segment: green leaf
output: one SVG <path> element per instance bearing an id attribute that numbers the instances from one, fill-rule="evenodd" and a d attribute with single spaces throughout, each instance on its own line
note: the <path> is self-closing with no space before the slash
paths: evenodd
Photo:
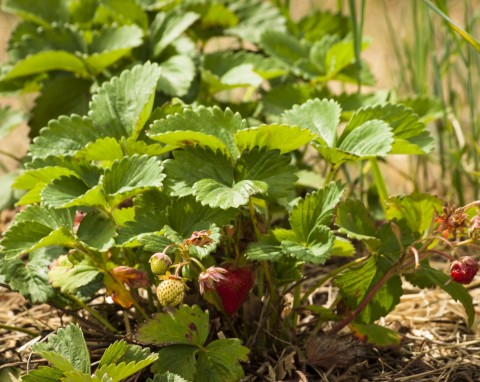
<path id="1" fill-rule="evenodd" d="M 160 64 L 161 74 L 157 86 L 158 90 L 170 96 L 177 96 L 179 97 L 187 95 L 189 89 L 195 77 L 196 73 L 195 65 L 192 59 L 185 55 L 175 55 Z"/>
<path id="2" fill-rule="evenodd" d="M 268 150 L 279 150 L 281 154 L 293 151 L 309 143 L 315 136 L 311 133 L 309 129 L 292 126 L 276 124 L 269 125 L 262 125 L 245 129 L 236 133 L 235 137 L 236 143 L 240 151 L 247 150 L 253 150 L 256 145 L 261 149 L 265 148 Z"/>
<path id="3" fill-rule="evenodd" d="M 88 104 L 90 100 L 90 89 L 92 82 L 85 79 L 67 76 L 50 79 L 45 83 L 39 96 L 35 100 L 35 105 L 32 111 L 33 115 L 29 122 L 31 129 L 30 136 L 37 136 L 41 128 L 48 125 L 50 121 L 58 118 L 57 123 L 70 123 L 63 117 L 58 116 L 63 115 L 68 116 L 73 114 L 84 115 L 88 113 Z M 62 136 L 70 135 L 76 139 L 83 138 L 85 133 L 89 133 L 82 130 L 73 132 L 68 128 L 62 125 Z M 57 140 L 50 140 L 49 144 L 57 149 L 63 147 L 56 144 Z M 72 116 L 71 120 L 76 120 L 80 118 Z M 37 148 L 36 141 L 31 148 Z M 55 154 L 50 151 L 49 155 Z M 77 145 L 81 144 L 80 140 Z"/>
<path id="4" fill-rule="evenodd" d="M 326 35 L 336 35 L 342 38 L 347 35 L 351 28 L 348 17 L 342 15 L 337 13 L 335 14 L 328 11 L 318 10 L 313 10 L 307 14 L 298 22 L 298 26 L 304 35 L 306 39 L 312 42 L 318 41 Z"/>
<path id="5" fill-rule="evenodd" d="M 157 353 L 151 354 L 149 348 L 143 348 L 137 345 L 129 345 L 123 340 L 117 341 L 108 347 L 100 361 L 99 367 L 94 374 L 99 378 L 104 378 L 105 375 L 112 377 L 112 382 L 117 382 L 132 375 L 156 361 L 158 357 Z"/>
<path id="6" fill-rule="evenodd" d="M 402 344 L 402 339 L 401 335 L 397 332 L 382 326 L 375 324 L 368 324 L 352 323 L 352 330 L 355 336 L 361 340 L 370 344 L 380 347 L 398 347 Z"/>
<path id="7" fill-rule="evenodd" d="M 158 13 L 152 23 L 150 28 L 151 42 L 151 47 L 153 58 L 157 58 L 162 53 L 164 49 L 182 35 L 194 22 L 198 20 L 199 16 L 198 14 L 191 12 L 172 12 L 168 13 Z"/>
<path id="8" fill-rule="evenodd" d="M 129 157 L 124 157 L 122 160 L 114 162 L 111 168 L 107 169 L 101 183 L 106 194 L 112 206 L 116 206 L 122 201 L 130 197 L 132 197 L 149 189 L 153 189 L 162 187 L 162 180 L 166 177 L 162 172 L 162 165 L 155 157 L 141 156 L 136 155 Z"/>
<path id="9" fill-rule="evenodd" d="M 183 305 L 178 309 L 172 312 L 157 314 L 154 319 L 148 321 L 147 323 L 140 327 L 138 335 L 139 340 L 149 343 L 156 344 L 181 344 L 201 347 L 207 341 L 209 322 L 209 316 L 208 311 L 204 312 L 196 305 L 191 307 L 187 305 Z"/>
<path id="10" fill-rule="evenodd" d="M 31 75 L 48 71 L 61 70 L 74 73 L 82 77 L 87 77 L 89 74 L 85 65 L 81 59 L 71 53 L 64 51 L 43 51 L 32 55 L 31 55 L 22 60 L 18 61 L 1 79 L 2 81 Z"/>
<path id="11" fill-rule="evenodd" d="M 271 56 L 286 64 L 289 68 L 295 66 L 298 61 L 308 59 L 309 51 L 310 48 L 308 43 L 299 41 L 291 35 L 283 31 L 267 30 L 261 36 L 261 44 L 265 51 Z"/>
<path id="12" fill-rule="evenodd" d="M 246 362 L 248 358 L 249 349 L 241 345 L 240 341 L 236 338 L 230 338 L 228 339 L 221 339 L 211 342 L 208 346 L 198 353 L 197 366 L 195 381 L 202 382 L 234 382 L 239 381 L 244 375 L 243 367 L 238 363 L 241 361 Z"/>
<path id="13" fill-rule="evenodd" d="M 41 193 L 41 200 L 46 206 L 56 208 L 65 208 L 77 206 L 88 206 L 105 207 L 107 203 L 106 202 L 100 186 L 95 186 L 91 188 L 86 182 L 76 176 L 67 176 L 55 180 L 44 187 Z"/>
<path id="14" fill-rule="evenodd" d="M 248 244 L 247 250 L 245 254 L 246 258 L 250 260 L 265 261 L 279 262 L 287 255 L 284 251 L 280 244 L 280 240 L 277 239 L 274 234 L 270 233 L 267 235 L 265 235 L 259 238 L 258 242 L 252 242 Z"/>
<path id="15" fill-rule="evenodd" d="M 239 155 L 239 151 L 235 143 L 235 134 L 246 127 L 246 122 L 241 117 L 239 113 L 235 114 L 228 108 L 224 111 L 217 107 L 209 108 L 201 106 L 194 110 L 187 109 L 181 114 L 176 114 L 165 119 L 156 121 L 151 127 L 149 135 L 152 139 L 178 147 L 184 147 L 198 144 L 209 147 L 215 151 L 219 149 L 235 158 Z"/>
<path id="16" fill-rule="evenodd" d="M 132 0 L 102 0 L 95 14 L 95 24 L 110 24 L 113 22 L 120 25 L 125 25 L 137 24 L 143 29 L 147 29 L 148 23 L 148 15 L 136 1 Z"/>
<path id="17" fill-rule="evenodd" d="M 18 259 L 2 259 L 0 263 L 0 274 L 5 275 L 5 282 L 9 283 L 10 288 L 19 292 L 33 303 L 43 303 L 47 302 L 49 298 L 54 297 L 55 292 L 48 280 L 48 269 L 50 265 L 63 251 L 57 247 L 45 249 L 44 248 L 31 252 L 28 257 L 28 262 L 25 263 Z"/>
<path id="18" fill-rule="evenodd" d="M 366 262 L 357 267 L 348 269 L 336 277 L 334 282 L 336 287 L 340 288 L 340 292 L 346 304 L 353 309 L 357 308 L 369 292 L 378 282 L 389 269 L 392 265 L 391 261 L 382 256 L 371 256 Z M 382 317 L 386 316 L 400 301 L 400 297 L 402 294 L 402 283 L 399 276 L 392 276 L 376 293 L 375 295 L 357 317 L 356 322 L 369 324 Z"/>
<path id="19" fill-rule="evenodd" d="M 233 208 L 237 208 L 248 203 L 250 196 L 260 193 L 261 194 L 265 194 L 268 189 L 268 185 L 262 182 L 247 180 L 243 180 L 231 185 L 225 184 L 213 179 L 202 179 L 193 184 L 193 194 L 203 205 L 207 205 L 213 208 L 220 208 L 224 209 Z"/>
<path id="20" fill-rule="evenodd" d="M 424 124 L 420 122 L 418 116 L 411 110 L 400 104 L 390 104 L 386 104 L 363 108 L 357 111 L 349 122 L 346 128 L 345 133 L 350 131 L 370 120 L 381 120 L 391 126 L 394 137 L 394 142 L 390 152 L 392 154 L 424 154 L 430 152 L 433 148 L 433 140 L 426 128 Z"/>
<path id="21" fill-rule="evenodd" d="M 156 64 L 147 63 L 143 65 L 139 65 L 130 70 L 124 70 L 119 77 L 115 77 L 108 82 L 104 83 L 96 95 L 94 95 L 90 106 L 91 110 L 89 114 L 90 117 L 98 128 L 107 135 L 119 138 L 123 136 L 136 138 L 140 133 L 151 112 L 155 93 L 156 85 L 160 75 L 160 70 Z"/>
<path id="22" fill-rule="evenodd" d="M 33 30 L 28 29 L 33 24 L 24 23 L 15 31 L 10 42 L 10 48 L 9 53 L 12 63 L 25 58 L 29 55 L 43 51 L 65 51 L 73 54 L 86 53 L 86 43 L 80 31 L 71 25 L 65 24 L 61 25 L 56 22 L 47 28 L 37 27 Z M 19 38 L 16 37 L 18 34 Z"/>
<path id="23" fill-rule="evenodd" d="M 308 195 L 292 208 L 289 219 L 292 229 L 301 241 L 307 242 L 310 234 L 317 226 L 322 225 L 329 226 L 332 220 L 334 209 L 339 202 L 342 195 L 345 189 L 339 182 L 335 183 L 331 183 L 324 188 Z"/>
<path id="24" fill-rule="evenodd" d="M 95 376 L 91 376 L 88 374 L 77 371 L 68 371 L 70 372 L 65 372 L 62 379 L 60 380 L 63 382 L 111 382 L 113 381 L 109 378 L 105 378 L 101 380 L 97 377 Z"/>
<path id="25" fill-rule="evenodd" d="M 283 117 L 287 123 L 309 129 L 313 133 L 318 135 L 327 146 L 332 147 L 336 147 L 337 133 L 337 129 L 340 119 L 341 110 L 339 104 L 332 100 L 321 100 L 317 98 L 309 101 L 284 112 Z"/>
<path id="26" fill-rule="evenodd" d="M 259 197 L 265 197 L 275 199 L 286 197 L 294 189 L 294 184 L 297 179 L 294 166 L 290 165 L 291 156 L 285 155 L 280 155 L 278 150 L 267 150 L 256 147 L 249 151 L 244 151 L 236 164 L 235 171 L 235 182 L 248 181 L 253 183 L 260 193 Z M 265 191 L 261 191 L 266 187 Z"/>
<path id="27" fill-rule="evenodd" d="M 436 212 L 442 211 L 443 203 L 438 197 L 428 194 L 424 194 L 417 192 L 410 194 L 411 195 L 391 197 L 387 203 L 386 216 L 388 220 L 398 219 L 397 220 L 405 219 L 410 230 L 422 234 L 429 229 Z"/>
<path id="28" fill-rule="evenodd" d="M 397 102 L 413 110 L 413 112 L 419 116 L 419 121 L 425 124 L 427 124 L 443 117 L 445 113 L 445 111 L 440 100 L 436 98 L 432 98 L 425 96 L 417 96 L 413 98 L 402 99 Z"/>
<path id="29" fill-rule="evenodd" d="M 370 157 L 383 156 L 390 152 L 393 141 L 393 135 L 389 126 L 384 122 L 377 120 L 370 120 L 352 130 L 345 135 L 345 133 L 341 136 L 338 148 L 343 151 L 353 154 L 361 158 Z"/>
<path id="30" fill-rule="evenodd" d="M 20 124 L 26 120 L 25 114 L 18 110 L 12 110 L 7 106 L 3 107 L 0 107 L 0 139 L 7 135 Z"/>
<path id="31" fill-rule="evenodd" d="M 66 358 L 54 351 L 37 351 L 36 353 L 41 357 L 48 361 L 54 367 L 65 372 L 71 371 L 75 369 L 74 368 Z"/>
<path id="32" fill-rule="evenodd" d="M 16 216 L 15 221 L 4 234 L 4 236 L 0 243 L 2 247 L 2 251 L 6 258 L 13 258 L 23 254 L 28 253 L 36 249 L 48 246 L 55 245 L 71 247 L 75 242 L 72 232 L 71 232 L 73 217 L 70 211 L 60 211 L 37 206 L 31 206 Z"/>
<path id="33" fill-rule="evenodd" d="M 159 359 L 154 364 L 152 368 L 156 373 L 161 373 L 161 374 L 169 372 L 180 376 L 187 381 L 193 381 L 195 377 L 196 367 L 196 356 L 199 350 L 198 347 L 190 345 L 172 345 L 161 348 L 158 353 Z"/>
<path id="34" fill-rule="evenodd" d="M 349 199 L 339 204 L 337 212 L 336 224 L 340 227 L 339 232 L 346 234 L 350 239 L 364 240 L 371 245 L 375 245 L 379 243 L 375 236 L 376 230 L 373 221 L 362 201 Z"/>
<path id="35" fill-rule="evenodd" d="M 130 53 L 132 49 L 142 44 L 143 32 L 137 25 L 128 25 L 120 26 L 103 27 L 99 32 L 94 34 L 91 43 L 88 48 L 90 54 L 84 59 L 90 69 L 97 73 L 99 73 L 126 55 Z"/>
<path id="36" fill-rule="evenodd" d="M 235 1 L 231 1 L 228 8 L 237 16 L 239 21 L 236 25 L 225 30 L 225 33 L 236 36 L 252 43 L 258 43 L 264 31 L 284 31 L 286 22 L 285 18 L 277 7 L 270 3 L 256 0 L 245 0 L 240 2 Z"/>
<path id="37" fill-rule="evenodd" d="M 173 156 L 175 160 L 165 160 L 164 165 L 167 185 L 172 191 L 172 195 L 177 196 L 185 196 L 193 194 L 193 187 L 196 182 L 203 180 L 204 182 L 210 179 L 226 186 L 233 186 L 233 169 L 231 164 L 227 157 L 219 151 L 215 152 L 209 149 L 199 148 L 187 148 L 183 150 L 174 151 Z"/>
<path id="38" fill-rule="evenodd" d="M 40 131 L 40 136 L 36 138 L 30 146 L 30 152 L 33 158 L 45 158 L 52 155 L 61 156 L 73 155 L 80 150 L 86 145 L 102 136 L 102 133 L 97 129 L 89 118 L 74 115 L 70 117 L 62 116 L 55 120 L 49 122 L 48 126 Z"/>
<path id="39" fill-rule="evenodd" d="M 326 92 L 318 86 L 313 86 L 309 84 L 301 83 L 293 83 L 289 84 L 281 84 L 273 88 L 267 93 L 263 95 L 261 101 L 264 111 L 268 116 L 277 118 L 276 116 L 281 115 L 285 110 L 289 110 L 295 105 L 299 105 L 304 103 L 311 99 L 318 98 L 326 95 Z"/>
<path id="40" fill-rule="evenodd" d="M 29 382 L 56 382 L 60 381 L 62 376 L 64 375 L 62 370 L 57 369 L 52 367 L 40 366 L 39 368 L 29 371 L 28 374 L 22 376 L 22 381 Z"/>
<path id="41" fill-rule="evenodd" d="M 438 286 L 446 292 L 456 301 L 460 301 L 465 308 L 468 318 L 468 326 L 470 327 L 473 325 L 475 317 L 475 310 L 472 297 L 467 289 L 462 285 L 452 281 L 452 280 L 448 275 L 443 272 L 430 267 L 427 262 L 422 262 L 420 269 L 411 274 L 405 275 L 408 281 L 417 286 L 424 288 L 431 288 L 434 286 Z"/>
<path id="42" fill-rule="evenodd" d="M 53 287 L 59 288 L 63 293 L 73 294 L 80 288 L 93 282 L 99 279 L 101 275 L 97 266 L 93 265 L 88 259 L 85 259 L 79 263 L 72 263 L 67 256 L 61 256 L 57 261 L 54 267 L 52 267 L 48 273 L 48 277 Z"/>
<path id="43" fill-rule="evenodd" d="M 16 14 L 17 15 L 24 19 L 32 21 L 41 25 L 47 28 L 51 27 L 51 24 L 55 22 L 69 22 L 68 1 L 64 0 L 46 0 L 33 3 L 28 0 L 4 0 L 2 6 L 5 11 Z"/>
<path id="44" fill-rule="evenodd" d="M 348 240 L 341 237 L 335 237 L 331 254 L 331 257 L 350 257 L 354 255 L 355 254 L 356 250 L 352 243 Z"/>
<path id="45" fill-rule="evenodd" d="M 77 234 L 79 239 L 88 246 L 103 252 L 111 248 L 115 244 L 114 238 L 116 235 L 116 226 L 112 220 L 97 212 L 89 212 L 81 221 Z"/>
<path id="46" fill-rule="evenodd" d="M 90 358 L 87 346 L 84 339 L 82 331 L 78 325 L 70 324 L 65 328 L 60 328 L 57 333 L 49 336 L 47 342 L 37 343 L 32 346 L 32 350 L 36 353 L 42 354 L 42 352 L 49 351 L 55 352 L 62 356 L 72 365 L 74 369 L 84 373 L 90 374 Z"/>
<path id="47" fill-rule="evenodd" d="M 281 240 L 281 246 L 284 252 L 289 254 L 299 260 L 315 264 L 324 264 L 329 258 L 331 254 L 331 250 L 333 246 L 334 238 L 333 234 L 328 227 L 319 225 L 312 229 L 306 241 L 301 239 L 292 231 L 295 236 L 291 239 Z"/>

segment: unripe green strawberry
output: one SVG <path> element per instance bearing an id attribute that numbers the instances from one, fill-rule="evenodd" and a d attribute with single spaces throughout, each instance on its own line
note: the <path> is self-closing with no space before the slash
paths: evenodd
<path id="1" fill-rule="evenodd" d="M 165 280 L 160 283 L 157 288 L 157 297 L 161 305 L 168 307 L 173 307 L 178 305 L 182 303 L 185 296 L 186 285 L 181 278 L 173 275 L 168 275 L 168 279 Z"/>
<path id="2" fill-rule="evenodd" d="M 160 252 L 152 255 L 149 261 L 152 272 L 156 275 L 164 275 L 172 263 L 171 259 L 164 253 Z"/>

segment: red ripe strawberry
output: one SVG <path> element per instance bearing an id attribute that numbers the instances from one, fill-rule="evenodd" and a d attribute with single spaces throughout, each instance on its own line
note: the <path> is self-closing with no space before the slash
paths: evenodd
<path id="1" fill-rule="evenodd" d="M 246 300 L 254 282 L 253 273 L 249 268 L 230 268 L 222 275 L 224 276 L 216 285 L 216 290 L 222 302 L 224 310 L 227 314 L 232 315 L 237 311 Z"/>
<path id="2" fill-rule="evenodd" d="M 465 256 L 460 261 L 456 260 L 451 263 L 450 272 L 451 277 L 455 282 L 463 284 L 467 284 L 471 283 L 473 279 L 479 270 L 479 264 L 473 259 L 471 257 Z"/>

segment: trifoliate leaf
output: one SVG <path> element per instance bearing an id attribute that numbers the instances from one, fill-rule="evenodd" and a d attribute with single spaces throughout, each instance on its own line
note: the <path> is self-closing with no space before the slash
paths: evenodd
<path id="1" fill-rule="evenodd" d="M 92 98 L 89 116 L 97 127 L 106 135 L 115 137 L 119 139 L 123 136 L 136 138 L 140 133 L 151 112 L 157 83 L 160 75 L 160 70 L 156 64 L 147 63 L 133 67 L 133 69 L 124 71 L 119 77 L 115 77 L 108 82 L 104 83 L 98 92 Z"/>
<path id="2" fill-rule="evenodd" d="M 239 362 L 241 361 L 246 362 L 248 359 L 249 349 L 241 345 L 240 339 L 235 338 L 230 338 L 226 339 L 219 339 L 212 342 L 198 353 L 197 366 L 195 377 L 195 381 L 202 382 L 235 382 L 240 380 L 244 375 L 244 371 Z"/>
<path id="3" fill-rule="evenodd" d="M 30 253 L 28 257 L 28 262 L 24 263 L 21 259 L 2 259 L 0 263 L 0 274 L 5 275 L 5 280 L 13 290 L 17 291 L 34 303 L 45 303 L 50 298 L 55 296 L 55 292 L 49 282 L 48 275 L 48 269 L 51 264 L 60 254 L 64 253 L 64 249 L 57 247 L 50 248 L 41 248 Z"/>
<path id="4" fill-rule="evenodd" d="M 229 108 L 224 111 L 217 107 L 207 108 L 202 106 L 195 110 L 185 109 L 183 113 L 170 116 L 165 119 L 156 121 L 151 127 L 148 135 L 153 139 L 161 142 L 179 147 L 186 147 L 199 144 L 198 145 L 210 147 L 214 152 L 218 149 L 234 158 L 240 154 L 235 142 L 234 136 L 238 131 L 246 127 L 246 123 L 239 114 L 234 114 Z"/>
<path id="5" fill-rule="evenodd" d="M 314 99 L 306 102 L 299 106 L 295 106 L 291 109 L 284 112 L 283 118 L 287 123 L 309 129 L 315 134 L 317 134 L 328 147 L 335 147 L 337 139 L 337 130 L 340 119 L 341 110 L 339 104 L 332 100 L 326 100 Z"/>
<path id="6" fill-rule="evenodd" d="M 357 308 L 358 306 L 368 293 L 391 267 L 392 263 L 383 256 L 377 255 L 371 257 L 364 263 L 358 267 L 351 268 L 337 276 L 334 282 L 336 286 L 340 288 L 340 292 L 346 304 L 353 309 Z M 402 294 L 402 282 L 399 276 L 393 275 L 377 292 L 367 305 L 357 317 L 356 322 L 369 324 L 389 313 L 400 301 L 400 297 Z"/>
<path id="7" fill-rule="evenodd" d="M 92 41 L 88 48 L 89 55 L 84 59 L 90 69 L 96 73 L 100 73 L 107 68 L 126 55 L 130 53 L 133 48 L 142 44 L 143 32 L 137 25 L 127 25 L 119 26 L 105 27 L 93 35 Z"/>
<path id="8" fill-rule="evenodd" d="M 7 106 L 5 107 L 0 107 L 0 139 L 7 135 L 21 123 L 26 120 L 25 114 L 18 110 L 12 110 Z"/>
<path id="9" fill-rule="evenodd" d="M 196 305 L 192 306 L 183 305 L 179 309 L 172 312 L 157 314 L 154 319 L 150 320 L 139 328 L 138 339 L 145 342 L 159 345 L 162 344 L 176 344 L 191 345 L 201 347 L 207 339 L 208 334 L 209 320 L 208 312 L 204 312 Z"/>
<path id="10" fill-rule="evenodd" d="M 175 55 L 160 64 L 161 74 L 158 81 L 157 88 L 160 91 L 170 96 L 175 96 L 180 97 L 186 95 L 195 77 L 196 73 L 195 65 L 192 59 L 185 55 Z"/>
<path id="11" fill-rule="evenodd" d="M 281 154 L 293 151 L 307 144 L 316 137 L 309 129 L 292 126 L 276 124 L 272 124 L 270 125 L 262 125 L 245 129 L 238 132 L 235 136 L 236 143 L 240 151 L 247 150 L 253 150 L 256 145 L 261 149 L 265 148 L 268 150 L 279 150 Z"/>
<path id="12" fill-rule="evenodd" d="M 157 13 L 155 18 L 152 22 L 150 28 L 150 37 L 151 50 L 154 58 L 158 57 L 164 49 L 178 38 L 199 18 L 198 14 L 191 12 L 171 12 L 167 13 Z"/>
<path id="13" fill-rule="evenodd" d="M 89 374 L 90 372 L 90 358 L 87 346 L 84 339 L 82 331 L 78 325 L 71 324 L 64 328 L 60 328 L 57 333 L 49 336 L 47 342 L 39 342 L 33 345 L 32 350 L 36 353 L 42 354 L 42 352 L 49 351 L 53 351 L 64 357 L 72 365 L 75 370 Z"/>
<path id="14" fill-rule="evenodd" d="M 16 62 L 12 68 L 3 76 L 2 80 L 7 80 L 31 75 L 48 71 L 58 70 L 71 72 L 81 77 L 87 77 L 88 73 L 87 69 L 83 61 L 74 54 L 64 51 L 43 51 L 38 53 L 30 55 L 24 59 Z"/>
<path id="15" fill-rule="evenodd" d="M 306 196 L 306 197 L 293 207 L 289 219 L 292 229 L 301 241 L 307 242 L 309 235 L 317 226 L 321 225 L 330 226 L 333 215 L 334 209 L 339 202 L 345 188 L 339 182 L 331 183 L 324 188 Z"/>

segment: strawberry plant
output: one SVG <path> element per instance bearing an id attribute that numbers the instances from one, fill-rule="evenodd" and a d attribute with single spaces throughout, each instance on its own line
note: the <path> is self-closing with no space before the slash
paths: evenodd
<path id="1" fill-rule="evenodd" d="M 416 191 L 408 195 L 390 195 L 380 164 L 393 154 L 424 155 L 434 151 L 433 137 L 410 103 L 394 102 L 384 92 L 339 94 L 329 88 L 330 81 L 372 84 L 373 76 L 358 55 L 365 43 L 356 46 L 343 16 L 317 11 L 294 23 L 281 4 L 256 1 L 185 1 L 180 4 L 125 0 L 94 2 L 53 0 L 59 15 L 25 7 L 19 0 L 8 0 L 3 6 L 25 17 L 12 37 L 13 62 L 5 67 L 0 85 L 5 88 L 44 83 L 34 116 L 42 125 L 12 186 L 22 192 L 16 203 L 21 209 L 0 241 L 0 274 L 4 282 L 34 303 L 47 303 L 80 318 L 80 310 L 111 334 L 131 333 L 137 343 L 158 352 L 158 356 L 123 343 L 111 345 L 125 356 L 108 355 L 92 376 L 86 352 L 80 369 L 71 363 L 62 346 L 37 347 L 33 350 L 52 363 L 49 380 L 113 380 L 135 372 L 153 362 L 153 380 L 239 381 L 245 370 L 294 348 L 305 367 L 306 346 L 322 332 L 334 335 L 349 326 L 356 336 L 379 346 L 400 345 L 401 335 L 377 323 L 398 305 L 405 280 L 421 288 L 440 287 L 465 306 L 470 326 L 475 318 L 472 300 L 463 284 L 473 281 L 479 265 L 467 250 L 479 239 L 479 200 L 459 207 L 449 206 L 433 195 Z M 231 36 L 254 45 L 256 50 L 229 49 L 210 52 L 203 48 L 217 36 Z M 65 109 L 59 86 L 80 81 L 85 81 L 84 106 L 76 99 Z M 311 297 L 328 282 L 339 290 L 339 298 L 329 306 L 316 303 Z M 46 100 L 60 103 L 43 120 L 35 115 Z M 432 256 L 451 262 L 450 275 L 430 265 Z M 102 310 L 91 302 L 101 298 L 110 308 Z M 66 332 L 79 337 L 79 329 L 72 325 Z M 80 45 L 69 51 L 70 37 Z M 299 327 L 308 316 L 310 325 Z M 53 26 L 52 17 L 63 22 Z"/>

